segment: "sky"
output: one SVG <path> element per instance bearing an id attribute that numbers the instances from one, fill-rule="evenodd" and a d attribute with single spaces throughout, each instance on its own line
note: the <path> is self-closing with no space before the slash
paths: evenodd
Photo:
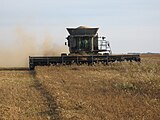
<path id="1" fill-rule="evenodd" d="M 0 47 L 7 48 L 18 43 L 14 41 L 17 39 L 17 29 L 19 29 L 34 37 L 37 44 L 42 44 L 44 40 L 47 35 L 51 36 L 53 41 L 54 41 L 53 46 L 58 44 L 63 46 L 65 41 L 68 34 L 66 30 L 67 27 L 77 27 L 81 25 L 93 27 L 100 27 L 98 32 L 100 36 L 106 36 L 108 41 L 110 41 L 111 48 L 113 53 L 118 53 L 141 52 L 160 52 L 160 0 L 57 0 L 0 0 L 0 40 L 1 44 Z"/>

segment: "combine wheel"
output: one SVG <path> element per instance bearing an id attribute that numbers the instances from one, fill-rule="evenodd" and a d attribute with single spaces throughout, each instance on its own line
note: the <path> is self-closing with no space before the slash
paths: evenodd
<path id="1" fill-rule="evenodd" d="M 61 56 L 67 56 L 67 54 L 65 53 L 61 53 Z"/>

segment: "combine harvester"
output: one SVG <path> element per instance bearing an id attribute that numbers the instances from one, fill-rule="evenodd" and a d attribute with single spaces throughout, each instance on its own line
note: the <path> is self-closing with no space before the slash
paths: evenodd
<path id="1" fill-rule="evenodd" d="M 97 63 L 108 64 L 109 62 L 124 61 L 133 61 L 140 62 L 140 55 L 134 54 L 120 54 L 116 55 L 112 54 L 111 49 L 109 42 L 110 41 L 106 41 L 105 37 L 99 37 L 97 32 L 99 28 L 90 28 L 82 26 L 81 26 L 77 28 L 67 28 L 68 31 L 70 35 L 66 38 L 69 41 L 64 43 L 66 44 L 64 45 L 68 45 L 69 49 L 69 54 L 67 55 L 66 53 L 62 53 L 61 56 L 56 56 L 36 57 L 32 56 L 34 57 L 29 56 L 29 68 L 30 70 L 34 70 L 35 66 L 41 66 L 60 65 L 58 64 L 67 65 L 76 64 L 80 65 L 82 64 L 86 64 L 86 63 L 90 65 Z"/>

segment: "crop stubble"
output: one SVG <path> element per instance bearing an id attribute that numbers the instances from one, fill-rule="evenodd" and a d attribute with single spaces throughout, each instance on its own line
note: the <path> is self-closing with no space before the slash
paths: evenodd
<path id="1" fill-rule="evenodd" d="M 159 120 L 160 118 L 160 55 L 142 55 L 142 62 L 140 65 L 136 63 L 115 63 L 108 66 L 99 65 L 91 66 L 84 65 L 82 66 L 78 66 L 74 65 L 70 66 L 61 66 L 41 67 L 37 67 L 35 71 L 36 74 L 25 71 L 0 71 L 0 88 L 1 92 L 0 97 L 0 115 L 2 119 L 44 119 L 81 120 L 115 120 L 124 119 L 137 120 L 141 119 L 150 120 Z"/>

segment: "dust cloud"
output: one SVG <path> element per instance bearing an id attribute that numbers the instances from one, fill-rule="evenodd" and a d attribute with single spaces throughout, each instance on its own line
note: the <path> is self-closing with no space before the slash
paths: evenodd
<path id="1" fill-rule="evenodd" d="M 42 55 L 47 56 L 47 55 L 50 56 L 55 56 L 59 55 L 63 52 L 66 51 L 65 47 L 63 46 L 61 46 L 55 43 L 52 36 L 47 32 L 44 38 L 44 40 L 43 44 L 41 48 L 43 48 L 39 51 L 41 51 Z"/>
<path id="2" fill-rule="evenodd" d="M 29 56 L 51 56 L 60 55 L 62 52 L 67 51 L 63 45 L 61 46 L 55 43 L 54 43 L 52 35 L 51 36 L 48 32 L 45 36 L 44 34 L 43 43 L 41 44 L 39 44 L 37 39 L 34 34 L 31 33 L 21 28 L 16 28 L 15 32 L 15 36 L 14 45 L 6 47 L 3 46 L 3 43 L 0 44 L 0 67 L 28 67 Z"/>

